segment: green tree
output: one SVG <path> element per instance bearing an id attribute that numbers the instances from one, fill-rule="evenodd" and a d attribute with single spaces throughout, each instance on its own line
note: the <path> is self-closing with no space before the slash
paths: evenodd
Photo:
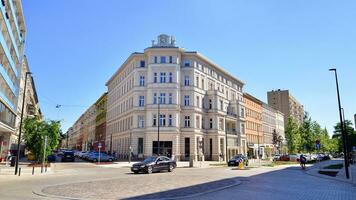
<path id="1" fill-rule="evenodd" d="M 345 120 L 345 122 L 344 126 L 346 127 L 347 139 L 347 147 L 350 153 L 350 150 L 351 152 L 353 146 L 356 146 L 356 132 L 354 131 L 352 122 L 349 120 Z M 337 139 L 339 144 L 339 152 L 342 152 L 343 150 L 343 146 L 341 132 L 341 127 L 340 123 L 337 123 L 334 127 L 334 133 L 333 138 Z"/>
<path id="2" fill-rule="evenodd" d="M 24 120 L 23 129 L 24 127 L 24 139 L 26 144 L 26 148 L 34 154 L 36 161 L 42 160 L 44 149 L 45 136 L 47 136 L 46 155 L 49 155 L 52 151 L 52 150 L 56 148 L 59 142 L 60 125 L 60 121 L 43 121 L 36 118 L 28 118 Z"/>
<path id="3" fill-rule="evenodd" d="M 289 116 L 287 125 L 285 129 L 285 135 L 287 143 L 288 151 L 290 153 L 297 153 L 300 148 L 301 142 L 301 137 L 298 125 L 293 119 L 293 118 L 290 117 Z"/>
<path id="4" fill-rule="evenodd" d="M 301 140 L 301 144 L 298 149 L 300 150 L 298 151 L 305 151 L 310 152 L 314 150 L 315 138 L 315 133 L 313 130 L 313 126 L 314 126 L 316 122 L 312 122 L 312 120 L 308 112 L 305 112 L 303 123 L 300 127 L 299 131 L 300 131 Z"/>

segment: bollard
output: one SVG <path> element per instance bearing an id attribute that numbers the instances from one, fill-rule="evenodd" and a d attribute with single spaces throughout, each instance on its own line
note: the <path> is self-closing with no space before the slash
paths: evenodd
<path id="1" fill-rule="evenodd" d="M 19 177 L 21 174 L 21 168 L 19 168 L 18 175 Z"/>
<path id="2" fill-rule="evenodd" d="M 33 165 L 32 171 L 32 175 L 34 175 L 34 171 L 35 167 Z"/>

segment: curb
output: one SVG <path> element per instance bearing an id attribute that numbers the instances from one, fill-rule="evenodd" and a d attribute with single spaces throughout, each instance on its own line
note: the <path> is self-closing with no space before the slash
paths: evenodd
<path id="1" fill-rule="evenodd" d="M 326 175 L 319 175 L 318 173 L 316 174 L 309 171 L 315 170 L 319 170 L 317 169 L 314 168 L 304 171 L 304 173 L 311 176 L 320 178 L 329 180 L 341 182 L 345 183 L 350 184 L 355 187 L 356 187 L 356 184 L 354 183 L 350 180 L 342 180 L 330 177 Z"/>
<path id="2" fill-rule="evenodd" d="M 242 181 L 235 179 L 231 179 L 235 182 L 229 185 L 216 188 L 202 192 L 180 196 L 175 197 L 161 198 L 156 198 L 146 199 L 149 200 L 174 200 L 179 199 L 190 198 L 200 196 L 206 194 L 223 190 L 236 186 L 240 185 L 242 182 Z M 73 197 L 61 196 L 57 195 L 47 194 L 41 191 L 46 187 L 39 187 L 32 190 L 32 193 L 38 196 L 49 198 L 63 199 L 74 200 L 88 200 L 88 198 L 81 198 Z M 93 181 L 108 180 L 114 180 L 111 178 L 107 178 L 109 179 L 99 179 Z M 132 197 L 126 197 L 125 199 L 135 198 L 140 196 L 134 196 Z M 103 199 L 107 199 L 105 198 L 100 198 Z M 54 186 L 56 185 L 51 185 Z"/>

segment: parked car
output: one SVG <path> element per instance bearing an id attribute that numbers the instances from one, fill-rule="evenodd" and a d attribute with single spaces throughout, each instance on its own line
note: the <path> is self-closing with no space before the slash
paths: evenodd
<path id="1" fill-rule="evenodd" d="M 75 161 L 74 152 L 72 151 L 65 151 L 64 153 L 63 151 L 63 156 L 61 158 L 61 162 L 73 162 Z"/>
<path id="2" fill-rule="evenodd" d="M 82 156 L 85 152 L 86 154 L 86 151 L 77 151 L 76 153 L 75 151 L 75 156 L 79 158 L 81 158 L 81 154 Z"/>
<path id="3" fill-rule="evenodd" d="M 281 157 L 281 155 L 280 154 L 276 154 L 275 156 L 274 154 L 273 161 L 279 161 Z"/>
<path id="4" fill-rule="evenodd" d="M 300 156 L 299 154 L 289 154 L 289 160 L 292 161 L 297 162 Z"/>
<path id="5" fill-rule="evenodd" d="M 241 154 L 238 154 L 228 161 L 228 166 L 238 166 L 240 162 L 243 162 L 245 166 L 248 166 L 248 158 Z"/>
<path id="6" fill-rule="evenodd" d="M 132 165 L 131 170 L 133 172 L 136 174 L 140 172 L 147 173 L 149 174 L 153 172 L 159 172 L 163 170 L 167 170 L 170 172 L 172 172 L 175 167 L 177 166 L 176 161 L 173 160 L 165 156 L 153 156 L 146 158 L 143 162 L 137 163 Z"/>
<path id="7" fill-rule="evenodd" d="M 94 162 L 98 162 L 100 158 L 100 162 L 112 162 L 114 161 L 114 157 L 110 156 L 105 153 L 92 153 L 88 158 L 88 160 Z"/>
<path id="8" fill-rule="evenodd" d="M 278 160 L 283 161 L 290 161 L 290 159 L 289 155 L 284 155 L 280 156 L 280 159 Z"/>
<path id="9" fill-rule="evenodd" d="M 56 162 L 56 155 L 54 154 L 49 155 L 47 157 L 47 161 L 50 162 Z"/>

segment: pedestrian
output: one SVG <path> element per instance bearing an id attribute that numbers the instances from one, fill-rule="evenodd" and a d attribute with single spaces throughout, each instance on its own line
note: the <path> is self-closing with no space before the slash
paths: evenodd
<path id="1" fill-rule="evenodd" d="M 301 167 L 303 168 L 301 169 L 305 169 L 306 159 L 303 154 L 301 154 L 299 159 Z"/>

